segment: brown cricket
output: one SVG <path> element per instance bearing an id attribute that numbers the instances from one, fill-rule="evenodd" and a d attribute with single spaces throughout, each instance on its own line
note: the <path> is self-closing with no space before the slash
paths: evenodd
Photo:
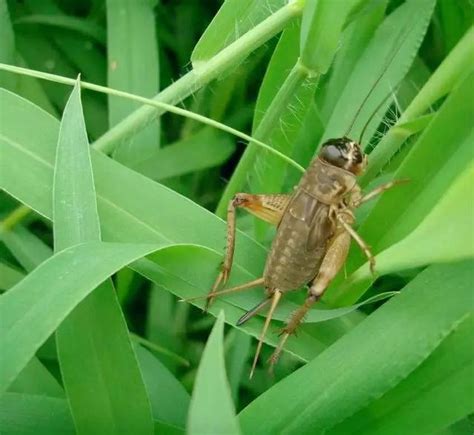
<path id="1" fill-rule="evenodd" d="M 342 267 L 348 255 L 351 239 L 355 240 L 367 257 L 373 272 L 376 261 L 368 246 L 353 228 L 355 208 L 398 183 L 394 181 L 383 184 L 366 195 L 362 194 L 356 178 L 367 166 L 367 157 L 361 150 L 360 144 L 346 137 L 327 140 L 302 177 L 292 194 L 257 194 L 237 193 L 229 204 L 227 214 L 227 242 L 223 265 L 207 298 L 207 306 L 218 295 L 261 286 L 265 288 L 266 296 L 260 303 L 242 316 L 236 324 L 241 325 L 268 305 L 270 306 L 260 337 L 250 375 L 252 377 L 264 339 L 274 311 L 283 294 L 308 284 L 308 295 L 302 306 L 292 314 L 282 332 L 281 339 L 270 360 L 270 368 L 275 364 L 288 337 L 295 332 L 312 306 L 321 298 L 331 281 Z M 236 287 L 219 291 L 220 287 L 226 283 L 231 271 L 235 246 L 236 208 L 242 208 L 262 219 L 277 226 L 277 231 L 270 250 L 262 277 Z"/>

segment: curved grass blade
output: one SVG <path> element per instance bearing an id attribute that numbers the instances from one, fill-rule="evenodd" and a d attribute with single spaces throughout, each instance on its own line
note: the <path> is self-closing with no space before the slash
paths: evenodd
<path id="1" fill-rule="evenodd" d="M 187 433 L 191 435 L 198 435 L 206 433 L 215 433 L 236 434 L 240 433 L 233 403 L 229 384 L 227 378 L 225 368 L 223 341 L 224 313 L 221 311 L 217 318 L 206 345 L 199 366 L 196 378 L 188 416 Z"/>
<path id="2" fill-rule="evenodd" d="M 57 330 L 56 339 L 60 368 L 77 433 L 89 433 L 96 430 L 103 432 L 115 427 L 121 430 L 151 433 L 153 428 L 150 406 L 136 358 L 132 349 L 127 327 L 111 280 L 103 283 L 70 314 Z M 78 81 L 65 108 L 59 131 L 53 186 L 53 226 L 55 253 L 78 244 L 99 241 L 101 237 L 94 182 L 80 96 L 80 85 Z M 117 376 L 123 380 L 116 383 Z"/>
<path id="3" fill-rule="evenodd" d="M 416 369 L 393 389 L 370 405 L 328 431 L 332 435 L 356 432 L 372 435 L 380 434 L 391 435 L 411 432 L 415 426 L 417 433 L 437 433 L 471 413 L 474 409 L 474 401 L 472 393 L 474 389 L 474 354 L 471 349 L 474 341 L 474 316 L 471 314 L 453 331 L 446 337 L 437 349 Z"/>
<path id="4" fill-rule="evenodd" d="M 143 96 L 151 97 L 159 92 L 159 65 L 157 39 L 155 28 L 155 19 L 152 2 L 128 0 L 110 0 L 106 2 L 107 10 L 107 42 L 108 76 L 107 83 L 109 87 L 118 89 Z M 145 158 L 160 147 L 160 119 L 156 118 L 155 122 L 140 132 L 131 140 L 121 143 L 114 152 L 114 158 L 127 165 L 140 157 Z M 109 125 L 114 126 L 135 110 L 139 108 L 139 104 L 109 96 L 108 102 L 109 116 Z"/>
<path id="5" fill-rule="evenodd" d="M 407 285 L 400 295 L 385 304 L 307 365 L 293 373 L 260 396 L 239 414 L 242 430 L 246 433 L 314 433 L 323 432 L 366 406 L 372 401 L 386 393 L 417 368 L 464 319 L 473 312 L 471 283 L 473 262 L 466 261 L 452 264 L 430 266 Z M 456 289 L 456 294 L 446 298 L 445 288 Z"/>

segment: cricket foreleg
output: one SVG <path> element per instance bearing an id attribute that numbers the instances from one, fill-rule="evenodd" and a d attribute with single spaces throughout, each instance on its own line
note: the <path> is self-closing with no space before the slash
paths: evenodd
<path id="1" fill-rule="evenodd" d="M 340 224 L 339 224 L 336 233 L 331 242 L 318 272 L 309 289 L 307 298 L 302 306 L 297 310 L 293 314 L 285 327 L 282 331 L 280 342 L 269 360 L 271 371 L 278 360 L 284 345 L 291 334 L 294 334 L 299 325 L 303 322 L 304 318 L 313 305 L 320 300 L 325 291 L 331 282 L 342 267 L 347 257 L 350 245 L 351 237 Z"/>
<path id="2" fill-rule="evenodd" d="M 230 275 L 233 260 L 235 245 L 236 219 L 236 208 L 243 208 L 260 218 L 273 224 L 279 223 L 289 201 L 290 195 L 281 194 L 269 195 L 255 195 L 243 193 L 237 193 L 229 203 L 227 214 L 227 233 L 225 255 L 221 270 L 216 279 L 211 289 L 206 304 L 206 310 L 213 299 L 213 293 L 217 292 L 221 285 L 225 285 Z"/>
<path id="3" fill-rule="evenodd" d="M 372 253 L 369 246 L 366 243 L 352 227 L 350 222 L 348 222 L 347 217 L 347 213 L 343 211 L 343 212 L 336 213 L 336 217 L 339 223 L 350 236 L 354 239 L 366 256 L 369 262 L 371 273 L 375 276 L 375 265 L 376 263 L 375 258 Z"/>
<path id="4" fill-rule="evenodd" d="M 357 207 L 366 202 L 395 186 L 401 184 L 408 182 L 410 180 L 404 179 L 400 180 L 394 180 L 383 184 L 379 186 L 373 190 L 363 196 L 355 202 L 354 206 Z"/>

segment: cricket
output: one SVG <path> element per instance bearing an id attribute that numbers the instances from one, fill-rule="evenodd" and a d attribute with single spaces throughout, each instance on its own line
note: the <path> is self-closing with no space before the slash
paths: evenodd
<path id="1" fill-rule="evenodd" d="M 229 203 L 227 215 L 227 241 L 223 265 L 207 298 L 206 308 L 217 295 L 263 286 L 266 290 L 264 299 L 240 318 L 236 325 L 241 325 L 268 306 L 268 313 L 259 340 L 250 375 L 253 376 L 265 335 L 271 322 L 273 312 L 284 294 L 308 285 L 308 294 L 304 303 L 290 318 L 282 331 L 280 342 L 269 360 L 271 370 L 275 365 L 289 336 L 295 332 L 309 310 L 322 296 L 332 280 L 344 264 L 347 257 L 352 238 L 367 256 L 371 270 L 375 270 L 375 259 L 366 243 L 353 228 L 355 221 L 354 212 L 356 208 L 402 181 L 392 181 L 381 185 L 363 196 L 356 177 L 362 174 L 367 165 L 367 156 L 362 152 L 360 144 L 344 136 L 326 141 L 291 194 L 260 195 L 256 194 L 238 193 Z M 231 272 L 235 247 L 236 213 L 237 207 L 246 210 L 261 219 L 277 226 L 277 231 L 269 252 L 262 277 L 235 287 L 218 291 L 226 283 Z"/>
<path id="2" fill-rule="evenodd" d="M 381 106 L 392 93 L 383 98 L 366 122 L 357 141 L 347 137 L 365 103 L 380 81 L 391 63 L 393 57 L 385 66 L 359 107 L 346 133 L 342 137 L 325 140 L 291 194 L 259 194 L 237 193 L 229 203 L 227 210 L 227 232 L 224 259 L 220 270 L 211 289 L 206 297 L 205 312 L 216 296 L 264 286 L 266 296 L 236 322 L 238 327 L 269 306 L 268 311 L 258 342 L 249 377 L 253 377 L 266 334 L 274 312 L 284 294 L 307 286 L 308 294 L 302 306 L 293 313 L 280 333 L 280 341 L 269 360 L 269 372 L 272 373 L 288 338 L 295 333 L 314 304 L 321 299 L 325 291 L 346 262 L 352 239 L 356 242 L 367 258 L 371 272 L 375 275 L 375 258 L 366 242 L 354 229 L 355 219 L 354 211 L 361 205 L 391 188 L 409 180 L 395 180 L 382 184 L 364 195 L 357 181 L 357 177 L 363 174 L 368 164 L 368 157 L 362 150 L 361 142 L 367 127 Z M 231 288 L 223 289 L 231 274 L 235 247 L 236 209 L 243 209 L 260 219 L 276 226 L 277 230 L 268 254 L 262 277 Z M 394 54 L 398 53 L 401 44 L 395 49 Z"/>

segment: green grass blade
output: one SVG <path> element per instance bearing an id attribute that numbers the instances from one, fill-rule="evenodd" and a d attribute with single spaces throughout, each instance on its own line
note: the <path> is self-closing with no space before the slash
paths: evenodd
<path id="1" fill-rule="evenodd" d="M 147 1 L 119 0 L 108 0 L 107 5 L 107 32 L 108 86 L 147 97 L 151 97 L 159 92 L 159 68 L 157 40 L 155 28 L 155 20 L 152 3 Z M 160 128 L 159 119 L 136 135 L 133 140 L 123 143 L 115 150 L 114 157 L 125 164 L 138 157 L 145 158 L 159 148 L 160 142 Z M 109 96 L 109 125 L 114 126 L 135 110 L 139 108 L 139 104 Z"/>
<path id="2" fill-rule="evenodd" d="M 72 418 L 68 408 L 67 402 L 63 399 L 30 394 L 12 393 L 4 393 L 0 399 L 0 425 L 4 434 L 20 434 L 24 435 L 45 434 L 58 434 L 71 435 L 75 434 Z"/>
<path id="3" fill-rule="evenodd" d="M 92 39 L 96 42 L 102 45 L 105 45 L 106 41 L 104 30 L 102 27 L 90 21 L 66 15 L 39 15 L 30 15 L 20 18 L 15 21 L 15 26 L 34 25 L 38 25 L 48 27 L 56 27 L 70 31 L 77 32 Z"/>
<path id="4" fill-rule="evenodd" d="M 245 433 L 278 433 L 282 431 L 289 433 L 317 433 L 328 429 L 358 411 L 375 399 L 383 395 L 419 366 L 460 323 L 472 310 L 471 281 L 473 262 L 467 261 L 448 265 L 431 266 L 419 275 L 396 297 L 391 300 L 311 362 L 268 390 L 241 412 L 240 423 Z M 447 287 L 456 289 L 456 297 L 446 298 L 445 291 Z"/>
<path id="5" fill-rule="evenodd" d="M 25 276 L 20 270 L 2 262 L 0 262 L 0 290 L 7 290 L 19 282 Z"/>
<path id="6" fill-rule="evenodd" d="M 335 7 L 332 0 L 306 0 L 304 8 L 302 22 L 300 44 L 300 55 L 301 63 L 308 69 L 316 74 L 324 74 L 328 71 L 338 47 L 341 34 L 344 25 L 350 13 L 357 7 L 366 0 L 349 0 L 342 2 Z"/>
<path id="7" fill-rule="evenodd" d="M 436 263 L 457 261 L 461 259 L 474 257 L 474 235 L 472 231 L 472 207 L 467 200 L 471 191 L 474 180 L 474 165 L 471 160 L 470 166 L 463 171 L 436 205 L 415 230 L 402 240 L 383 251 L 377 256 L 380 273 L 386 273 Z M 349 283 L 370 277 L 370 272 L 364 267 L 355 272 L 351 277 Z M 471 141 L 471 150 L 474 143 L 474 134 Z M 357 296 L 351 294 L 351 298 Z"/>
<path id="8" fill-rule="evenodd" d="M 0 376 L 0 388 L 3 392 L 26 365 L 36 351 L 72 310 L 72 309 L 109 276 L 129 263 L 157 249 L 157 246 L 144 245 L 108 244 L 100 242 L 91 242 L 61 251 L 43 263 L 1 298 L 0 302 L 1 324 L 0 336 L 2 349 L 5 349 L 0 358 L 2 369 Z M 96 258 L 101 258 L 102 262 L 97 262 Z M 30 308 L 24 311 L 24 305 Z M 116 383 L 115 388 L 121 388 Z"/>
<path id="9" fill-rule="evenodd" d="M 13 229 L 4 232 L 1 237 L 2 241 L 27 272 L 34 270 L 38 265 L 50 257 L 51 253 L 51 248 L 21 225 L 16 225 Z"/>
<path id="10" fill-rule="evenodd" d="M 178 103 L 196 91 L 234 66 L 236 60 L 242 60 L 276 34 L 301 13 L 301 8 L 296 1 L 282 7 L 220 52 L 207 62 L 198 68 L 192 70 L 154 97 L 158 101 L 173 104 Z M 142 107 L 135 111 L 105 134 L 94 143 L 94 147 L 108 153 L 113 150 L 119 142 L 131 137 L 149 124 L 164 111 L 149 107 Z"/>
<path id="11" fill-rule="evenodd" d="M 316 98 L 320 112 L 320 116 L 327 122 L 337 102 L 339 97 L 343 91 L 352 72 L 374 34 L 377 28 L 384 19 L 386 8 L 388 1 L 373 0 L 368 2 L 366 8 L 362 11 L 360 16 L 349 23 L 342 33 L 340 44 L 341 45 L 336 54 L 330 71 L 326 77 L 326 81 L 318 92 Z"/>
<path id="12" fill-rule="evenodd" d="M 15 44 L 14 35 L 7 4 L 7 0 L 0 0 L 0 62 L 9 63 L 14 63 L 15 59 Z M 14 77 L 6 76 L 0 72 L 0 87 L 11 88 L 15 85 L 16 79 Z"/>
<path id="13" fill-rule="evenodd" d="M 467 76 L 474 70 L 474 65 L 470 61 L 474 56 L 474 27 L 471 28 L 448 55 L 444 60 L 442 64 L 437 68 L 423 88 L 421 89 L 402 115 L 397 123 L 381 141 L 370 155 L 369 166 L 361 181 L 362 185 L 366 183 L 378 173 L 400 147 L 408 135 L 400 125 L 410 121 L 424 113 L 443 96 L 455 89 L 462 81 Z"/>
<path id="14" fill-rule="evenodd" d="M 208 128 L 206 128 L 193 135 L 178 141 L 154 152 L 146 156 L 140 156 L 140 158 L 128 164 L 129 167 L 152 179 L 161 180 L 186 174 L 214 167 L 222 164 L 232 155 L 235 149 L 235 144 L 229 136 L 225 136 Z"/>
<path id="15" fill-rule="evenodd" d="M 59 132 L 53 184 L 53 211 L 55 251 L 57 252 L 79 243 L 100 240 L 100 227 L 96 201 L 94 183 L 90 160 L 88 140 L 82 110 L 82 105 L 80 95 L 80 85 L 78 81 L 72 92 L 64 110 Z"/>
<path id="16" fill-rule="evenodd" d="M 344 135 L 350 129 L 348 134 L 357 140 L 363 127 L 370 116 L 381 103 L 394 89 L 410 68 L 428 26 L 435 3 L 433 0 L 412 0 L 401 5 L 384 20 L 377 30 L 371 42 L 347 79 L 347 84 L 339 98 L 323 136 L 323 140 Z M 380 115 L 384 113 L 390 102 L 388 99 L 371 123 L 364 139 L 370 138 L 380 121 Z"/>
<path id="17" fill-rule="evenodd" d="M 269 63 L 260 89 L 255 109 L 254 124 L 254 130 L 256 134 L 272 106 L 280 88 L 284 86 L 287 78 L 293 74 L 298 82 L 292 85 L 293 90 L 291 98 L 287 101 L 285 110 L 282 111 L 272 130 L 264 140 L 286 155 L 292 155 L 297 136 L 301 130 L 302 122 L 314 96 L 318 80 L 314 78 L 307 78 L 299 73 L 295 75 L 292 69 L 298 60 L 298 50 L 300 26 L 293 25 L 286 29 L 283 33 Z M 253 166 L 246 177 L 251 192 L 270 193 L 282 191 L 284 179 L 288 168 L 287 164 L 263 150 L 258 150 Z"/>
<path id="18" fill-rule="evenodd" d="M 286 3 L 282 0 L 271 0 L 264 3 L 258 0 L 225 0 L 217 13 L 202 35 L 195 47 L 191 55 L 191 61 L 195 69 L 210 59 L 245 33 L 272 14 L 272 12 L 282 7 Z"/>
<path id="19" fill-rule="evenodd" d="M 474 339 L 474 318 L 471 314 L 454 330 L 426 360 L 405 379 L 381 398 L 373 402 L 369 406 L 327 432 L 332 435 L 356 432 L 372 435 L 379 434 L 393 435 L 411 432 L 415 426 L 417 433 L 436 433 L 471 413 L 474 409 L 474 401 L 472 393 L 474 389 L 474 355 L 471 350 Z"/>
<path id="20" fill-rule="evenodd" d="M 187 427 L 187 434 L 215 433 L 236 434 L 240 433 L 232 400 L 230 387 L 227 378 L 225 368 L 223 342 L 224 314 L 222 311 L 217 318 L 206 345 L 198 370 L 190 406 Z"/>
<path id="21" fill-rule="evenodd" d="M 190 397 L 184 387 L 154 355 L 140 345 L 134 346 L 140 365 L 142 374 L 151 403 L 154 420 L 181 428 L 185 427 L 187 413 L 190 401 Z"/>
<path id="22" fill-rule="evenodd" d="M 57 331 L 56 337 L 60 367 L 71 410 L 78 433 L 89 433 L 93 430 L 106 431 L 115 428 L 122 430 L 136 430 L 142 433 L 150 433 L 153 426 L 149 402 L 130 340 L 126 324 L 111 281 L 102 284 L 78 307 L 70 314 Z M 59 133 L 53 184 L 53 208 L 55 253 L 81 243 L 100 241 L 100 228 L 89 148 L 82 111 L 79 81 L 72 92 L 64 111 Z M 124 380 L 119 384 L 115 381 L 117 375 Z"/>
<path id="23" fill-rule="evenodd" d="M 11 385 L 8 390 L 10 392 L 28 394 L 45 395 L 43 396 L 64 398 L 65 394 L 63 388 L 55 377 L 54 377 L 37 357 L 33 357 Z"/>

